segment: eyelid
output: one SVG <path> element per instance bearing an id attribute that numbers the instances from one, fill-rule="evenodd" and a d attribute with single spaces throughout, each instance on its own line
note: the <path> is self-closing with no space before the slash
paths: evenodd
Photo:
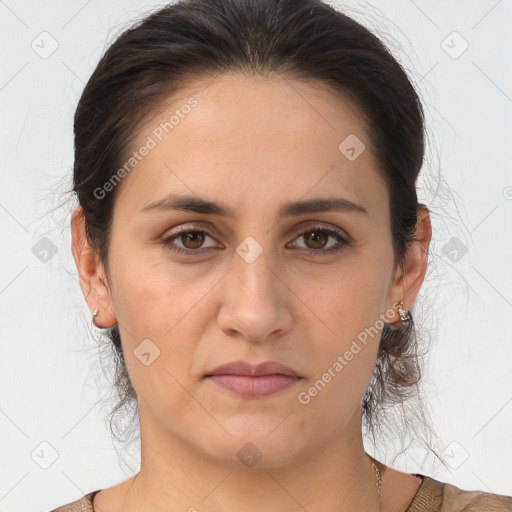
<path id="1" fill-rule="evenodd" d="M 342 238 L 347 242 L 351 241 L 351 237 L 342 229 L 332 225 L 323 225 L 322 222 L 317 222 L 313 221 L 312 220 L 313 224 L 309 224 L 303 225 L 294 231 L 294 236 L 299 236 L 297 235 L 303 234 L 307 232 L 313 231 L 316 229 L 335 233 Z"/>
<path id="2" fill-rule="evenodd" d="M 329 225 L 324 225 L 320 222 L 316 222 L 312 225 L 303 225 L 294 231 L 292 243 L 300 236 L 312 231 L 318 230 L 327 233 L 329 237 L 339 238 L 338 243 L 333 247 L 326 249 L 307 249 L 301 248 L 302 252 L 310 254 L 327 254 L 341 250 L 345 247 L 351 245 L 352 241 L 352 237 L 347 233 L 339 228 Z M 163 235 L 162 240 L 165 245 L 169 245 L 183 233 L 200 232 L 213 239 L 216 238 L 210 233 L 211 229 L 200 225 L 190 224 L 191 225 L 179 226 L 176 231 Z M 211 247 L 193 249 L 186 249 L 178 247 L 168 249 L 177 253 L 190 254 L 200 254 L 215 248 Z M 342 247 L 338 246 L 342 243 Z"/>
<path id="3" fill-rule="evenodd" d="M 335 232 L 348 241 L 351 241 L 351 237 L 347 232 L 336 226 L 330 225 L 323 225 L 321 221 L 306 221 L 293 231 L 293 235 L 296 236 L 314 229 L 330 230 Z M 179 225 L 174 232 L 166 231 L 163 237 L 166 238 L 181 234 L 182 232 L 197 231 L 201 231 L 205 232 L 210 236 L 212 236 L 211 232 L 212 230 L 209 226 L 205 226 L 200 224 L 192 223 L 193 224 Z"/>
<path id="4" fill-rule="evenodd" d="M 193 224 L 188 224 L 184 226 L 182 225 L 175 230 L 166 232 L 161 238 L 164 243 L 169 243 L 180 237 L 181 234 L 193 232 L 200 232 L 213 239 L 216 237 L 211 233 L 212 229 L 211 228 Z M 196 252 L 198 253 L 205 250 L 204 248 L 200 249 L 193 250 L 189 249 L 182 249 L 185 251 Z M 205 249 L 210 249 L 210 247 Z"/>

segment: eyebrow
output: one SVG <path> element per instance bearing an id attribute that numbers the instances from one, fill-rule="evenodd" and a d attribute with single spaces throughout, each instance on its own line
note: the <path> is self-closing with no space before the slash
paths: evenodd
<path id="1" fill-rule="evenodd" d="M 233 209 L 224 203 L 212 201 L 189 195 L 169 195 L 162 199 L 151 203 L 144 207 L 140 212 L 177 210 L 182 211 L 188 211 L 200 214 L 206 214 L 217 215 L 223 217 L 234 217 L 234 213 Z M 280 207 L 278 214 L 280 218 L 333 211 L 341 212 L 360 213 L 368 215 L 368 211 L 361 205 L 346 199 L 333 197 L 335 198 L 319 198 L 301 201 L 287 202 Z"/>

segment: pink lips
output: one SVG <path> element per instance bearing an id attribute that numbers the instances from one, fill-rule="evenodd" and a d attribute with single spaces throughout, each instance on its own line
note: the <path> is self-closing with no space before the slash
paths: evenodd
<path id="1" fill-rule="evenodd" d="M 301 377 L 292 369 L 277 362 L 270 361 L 262 363 L 256 366 L 244 361 L 237 361 L 220 366 L 205 376 L 219 386 L 241 396 L 248 398 L 260 398 L 272 395 L 288 388 L 294 385 L 301 380 Z"/>

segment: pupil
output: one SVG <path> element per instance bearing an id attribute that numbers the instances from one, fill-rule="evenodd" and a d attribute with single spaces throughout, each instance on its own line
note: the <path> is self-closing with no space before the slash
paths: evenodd
<path id="1" fill-rule="evenodd" d="M 326 234 L 321 232 L 314 232 L 314 231 L 309 233 L 309 238 L 312 238 L 314 243 L 318 245 L 314 245 L 315 248 L 321 247 L 323 245 L 322 242 L 323 241 L 322 239 L 326 237 Z M 319 246 L 318 242 L 320 242 Z"/>
<path id="2" fill-rule="evenodd" d="M 191 241 L 192 243 L 192 247 L 190 248 L 195 248 L 199 247 L 202 243 L 203 241 L 203 237 L 201 233 L 197 232 L 192 232 L 185 235 L 187 241 Z M 184 245 L 187 246 L 187 242 L 184 242 Z"/>

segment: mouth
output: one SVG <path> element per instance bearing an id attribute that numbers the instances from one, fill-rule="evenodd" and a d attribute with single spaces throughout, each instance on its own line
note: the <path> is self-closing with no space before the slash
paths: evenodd
<path id="1" fill-rule="evenodd" d="M 274 395 L 297 385 L 303 378 L 293 369 L 280 363 L 272 361 L 265 362 L 258 365 L 253 365 L 244 361 L 236 361 L 219 367 L 205 375 L 205 378 L 221 388 L 244 398 L 262 398 Z"/>

